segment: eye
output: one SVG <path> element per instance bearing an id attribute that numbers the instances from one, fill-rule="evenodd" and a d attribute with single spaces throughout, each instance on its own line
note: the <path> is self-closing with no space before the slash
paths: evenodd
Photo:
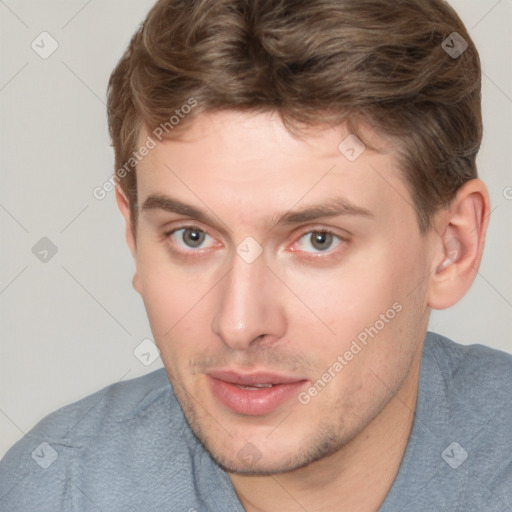
<path id="1" fill-rule="evenodd" d="M 172 240 L 179 248 L 184 250 L 197 249 L 204 249 L 212 247 L 214 244 L 214 239 L 204 231 L 194 227 L 185 227 L 173 231 L 169 235 Z"/>
<path id="2" fill-rule="evenodd" d="M 318 230 L 309 232 L 300 237 L 297 243 L 297 250 L 308 252 L 318 253 L 330 251 L 338 246 L 342 243 L 342 239 L 331 232 Z"/>

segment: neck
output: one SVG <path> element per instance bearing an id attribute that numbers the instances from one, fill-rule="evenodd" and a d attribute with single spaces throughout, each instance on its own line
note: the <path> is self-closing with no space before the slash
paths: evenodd
<path id="1" fill-rule="evenodd" d="M 229 475 L 238 496 L 246 512 L 268 512 L 278 510 L 282 512 L 352 511 L 365 512 L 376 512 L 388 493 L 395 479 L 404 454 L 412 427 L 417 398 L 420 361 L 418 357 L 398 391 L 374 419 L 355 437 L 334 454 L 288 473 L 264 476 Z"/>

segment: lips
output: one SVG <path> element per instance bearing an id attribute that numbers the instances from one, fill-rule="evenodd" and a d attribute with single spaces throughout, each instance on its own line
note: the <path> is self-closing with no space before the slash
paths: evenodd
<path id="1" fill-rule="evenodd" d="M 269 414 L 297 395 L 306 384 L 306 380 L 281 374 L 266 372 L 260 372 L 247 374 L 226 370 L 214 370 L 207 373 L 208 384 L 213 395 L 220 403 L 231 411 L 239 414 L 252 416 Z"/>

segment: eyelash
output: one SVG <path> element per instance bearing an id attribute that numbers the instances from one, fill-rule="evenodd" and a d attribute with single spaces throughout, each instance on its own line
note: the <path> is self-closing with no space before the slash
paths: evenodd
<path id="1" fill-rule="evenodd" d="M 313 253 L 305 251 L 301 251 L 296 249 L 289 249 L 290 252 L 301 252 L 303 259 L 315 260 L 321 258 L 323 261 L 330 257 L 334 257 L 334 253 L 338 253 L 341 248 L 348 242 L 348 238 L 339 234 L 335 230 L 322 226 L 323 227 L 309 227 L 298 235 L 292 245 L 297 243 L 306 235 L 314 233 L 323 233 L 330 234 L 341 242 L 333 249 L 329 249 L 324 252 Z M 210 255 L 212 248 L 183 250 L 177 248 L 170 242 L 169 244 L 172 252 L 176 253 L 185 258 L 204 257 Z M 165 238 L 168 242 L 174 234 L 178 231 L 186 229 L 196 230 L 204 233 L 211 237 L 215 240 L 215 238 L 204 229 L 196 225 L 182 225 L 164 233 Z"/>

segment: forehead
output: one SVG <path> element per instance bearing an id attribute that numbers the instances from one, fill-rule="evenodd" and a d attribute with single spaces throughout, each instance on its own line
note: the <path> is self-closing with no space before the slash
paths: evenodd
<path id="1" fill-rule="evenodd" d="M 177 125 L 175 131 L 166 130 L 167 134 L 157 128 L 152 133 L 146 125 L 139 134 L 139 146 L 143 145 L 148 135 L 156 142 L 160 148 L 179 144 L 200 147 L 209 153 L 213 153 L 219 158 L 236 159 L 242 162 L 259 159 L 264 156 L 296 158 L 329 158 L 342 156 L 340 145 L 351 133 L 346 123 L 335 126 L 324 124 L 315 126 L 302 124 L 295 125 L 297 130 L 293 131 L 285 126 L 277 112 L 267 112 L 263 113 L 229 110 L 207 111 L 197 115 L 190 122 L 185 118 L 181 126 Z M 361 119 L 357 124 L 357 129 L 367 146 L 380 153 L 388 153 L 389 141 L 385 140 L 374 131 L 368 123 Z"/>
<path id="2" fill-rule="evenodd" d="M 407 188 L 398 170 L 392 145 L 361 124 L 357 132 L 369 146 L 365 148 L 346 125 L 310 129 L 299 136 L 292 134 L 283 124 L 277 115 L 225 111 L 198 115 L 176 138 L 159 141 L 150 131 L 142 131 L 139 140 L 141 144 L 150 136 L 156 145 L 137 166 L 139 206 L 151 195 L 166 193 L 196 206 L 212 205 L 230 216 L 235 210 L 241 218 L 250 218 L 261 212 L 278 215 L 295 207 L 320 204 L 324 199 L 340 196 L 361 207 L 370 210 L 377 216 L 390 209 L 410 210 L 408 214 L 414 214 Z"/>

